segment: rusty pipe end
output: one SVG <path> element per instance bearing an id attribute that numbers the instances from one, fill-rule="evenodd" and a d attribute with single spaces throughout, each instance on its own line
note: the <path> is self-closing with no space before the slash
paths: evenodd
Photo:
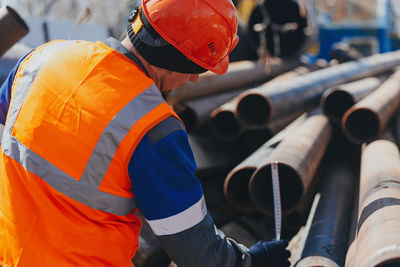
<path id="1" fill-rule="evenodd" d="M 261 94 L 257 93 L 249 93 L 241 96 L 236 107 L 236 111 L 239 121 L 243 123 L 247 128 L 251 129 L 255 129 L 265 127 L 271 117 L 272 113 L 271 103 L 266 97 Z"/>
<path id="2" fill-rule="evenodd" d="M 361 144 L 372 140 L 378 136 L 380 129 L 381 125 L 380 120 L 377 114 L 373 111 L 367 108 L 357 108 L 355 109 L 351 109 L 346 112 L 342 120 L 342 129 L 346 137 L 352 142 L 357 144 Z"/>
<path id="3" fill-rule="evenodd" d="M 226 178 L 224 184 L 224 194 L 226 198 L 230 203 L 233 206 L 239 210 L 245 212 L 256 212 L 257 210 L 256 208 L 250 200 L 248 189 L 250 179 L 256 168 L 252 167 L 245 167 L 232 171 Z"/>
<path id="4" fill-rule="evenodd" d="M 232 140 L 239 136 L 242 130 L 241 126 L 239 122 L 232 111 L 221 111 L 214 116 L 212 117 L 210 122 L 212 130 L 216 137 L 222 140 Z"/>
<path id="5" fill-rule="evenodd" d="M 259 168 L 258 168 L 250 179 L 249 188 L 250 199 L 261 212 L 267 215 L 273 215 L 274 211 L 273 200 L 272 182 L 271 167 L 271 162 Z M 290 166 L 284 163 L 278 163 L 279 174 L 282 212 L 285 216 L 294 210 L 294 209 L 300 201 L 304 193 L 304 189 L 300 175 Z"/>
<path id="6" fill-rule="evenodd" d="M 334 90 L 321 100 L 321 105 L 323 113 L 334 123 L 340 124 L 342 118 L 346 111 L 352 107 L 355 103 L 355 102 L 351 94 L 346 91 L 342 90 Z"/>

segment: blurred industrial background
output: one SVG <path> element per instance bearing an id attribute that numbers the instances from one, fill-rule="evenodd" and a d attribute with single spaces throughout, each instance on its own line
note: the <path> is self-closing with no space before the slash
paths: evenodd
<path id="1" fill-rule="evenodd" d="M 185 85 L 166 96 L 166 100 L 175 110 L 185 123 L 198 167 L 197 174 L 203 185 L 208 207 L 218 227 L 231 237 L 248 246 L 259 240 L 269 240 L 275 237 L 273 197 L 270 168 L 273 162 L 278 162 L 283 216 L 283 238 L 290 240 L 292 266 L 358 266 L 400 266 L 400 157 L 398 147 L 400 140 L 400 70 L 400 0 L 234 0 L 240 20 L 238 28 L 239 44 L 230 55 L 231 66 L 223 77 L 210 73 L 202 74 L 198 82 Z M 119 39 L 124 35 L 128 12 L 134 0 L 1 0 L 0 31 L 3 37 L 0 43 L 0 81 L 4 80 L 19 58 L 41 44 L 56 39 L 105 40 L 109 35 Z M 173 266 L 145 224 L 140 239 L 140 247 L 134 261 L 136 267 L 155 266 Z"/>

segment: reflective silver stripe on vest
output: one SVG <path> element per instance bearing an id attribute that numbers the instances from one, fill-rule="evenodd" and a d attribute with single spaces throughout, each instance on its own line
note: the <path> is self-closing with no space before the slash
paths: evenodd
<path id="1" fill-rule="evenodd" d="M 19 111 L 23 103 L 31 85 L 40 70 L 42 65 L 50 58 L 61 48 L 67 45 L 72 43 L 74 41 L 64 41 L 62 42 L 56 42 L 49 44 L 43 48 L 39 48 L 37 52 L 35 50 L 31 60 L 33 63 L 24 66 L 23 77 L 19 81 L 17 88 L 14 89 L 14 93 L 9 112 L 7 124 L 4 129 L 10 132 L 14 124 Z"/>
<path id="2" fill-rule="evenodd" d="M 95 209 L 122 216 L 127 214 L 137 206 L 133 198 L 124 198 L 100 191 L 96 188 L 87 186 L 60 170 L 49 162 L 28 148 L 8 132 L 4 132 L 5 136 L 2 141 L 2 148 L 4 153 L 18 162 L 29 172 L 34 174 L 40 177 L 55 189 L 65 195 L 77 201 Z"/>
<path id="3" fill-rule="evenodd" d="M 98 190 L 99 187 L 120 143 L 134 124 L 150 111 L 159 105 L 164 102 L 161 94 L 158 88 L 153 84 L 136 97 L 121 110 L 110 122 L 104 130 L 92 154 L 81 178 L 79 181 L 59 169 L 48 161 L 37 154 L 28 148 L 13 136 L 11 134 L 11 130 L 29 89 L 44 63 L 59 49 L 71 42 L 58 42 L 50 45 L 37 53 L 33 52 L 33 57 L 28 65 L 23 67 L 29 71 L 24 71 L 23 76 L 13 90 L 19 95 L 14 95 L 10 109 L 11 114 L 16 114 L 9 118 L 3 135 L 2 144 L 2 148 L 4 153 L 18 162 L 28 171 L 39 176 L 54 188 L 63 194 L 77 201 L 95 209 L 122 216 L 127 214 L 133 209 L 137 207 L 134 198 L 124 198 Z"/>
<path id="4" fill-rule="evenodd" d="M 88 184 L 93 187 L 98 188 L 100 185 L 104 177 L 118 147 L 121 141 L 136 122 L 153 109 L 162 103 L 163 99 L 159 89 L 153 84 L 148 88 L 137 96 L 118 113 L 105 128 L 87 164 L 80 181 Z"/>

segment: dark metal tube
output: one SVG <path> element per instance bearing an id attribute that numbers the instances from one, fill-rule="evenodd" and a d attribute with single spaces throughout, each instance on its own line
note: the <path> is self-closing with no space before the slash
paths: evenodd
<path id="1" fill-rule="evenodd" d="M 305 120 L 306 115 L 302 115 L 296 120 L 269 140 L 263 145 L 229 172 L 225 180 L 224 187 L 224 193 L 229 202 L 237 209 L 246 212 L 253 212 L 257 210 L 250 200 L 248 189 L 250 179 L 256 169 L 268 156 L 283 139 L 291 133 Z"/>
<path id="2" fill-rule="evenodd" d="M 333 122 L 339 124 L 345 112 L 361 99 L 370 93 L 377 88 L 381 84 L 381 80 L 375 77 L 369 77 L 357 81 L 333 87 L 324 92 L 320 102 L 322 110 L 327 117 Z"/>
<path id="3" fill-rule="evenodd" d="M 184 123 L 188 132 L 190 132 L 197 129 L 203 125 L 210 120 L 210 114 L 215 108 L 237 96 L 245 90 L 241 89 L 239 90 L 229 91 L 187 101 L 175 106 L 179 108 L 176 108 L 175 110 Z M 223 127 L 228 127 L 231 125 L 227 125 L 222 122 L 224 124 L 220 126 L 214 125 L 220 128 Z"/>
<path id="4" fill-rule="evenodd" d="M 301 259 L 295 267 L 321 266 L 321 267 L 340 266 L 344 266 L 348 241 L 352 211 L 352 207 L 354 191 L 354 182 L 357 175 L 349 162 L 334 161 L 330 163 L 323 176 L 319 191 L 321 195 L 306 241 L 303 251 Z"/>
<path id="5" fill-rule="evenodd" d="M 400 156 L 398 148 L 394 142 L 386 140 L 377 140 L 365 146 L 362 153 L 360 181 L 359 209 L 357 233 L 357 248 L 355 266 L 399 266 L 400 264 L 400 199 Z"/>
<path id="6" fill-rule="evenodd" d="M 242 123 L 251 127 L 264 127 L 269 121 L 280 117 L 284 117 L 294 112 L 304 111 L 317 105 L 323 92 L 328 88 L 337 85 L 367 77 L 374 76 L 392 69 L 400 63 L 400 51 L 396 51 L 375 55 L 358 60 L 337 65 L 303 75 L 300 77 L 277 84 L 261 86 L 246 91 L 239 96 L 240 99 L 236 109 L 238 117 Z"/>
<path id="7" fill-rule="evenodd" d="M 325 151 L 331 138 L 332 130 L 327 117 L 323 115 L 316 115 L 309 118 L 292 134 L 284 139 L 274 151 L 262 162 L 254 173 L 250 180 L 249 187 L 249 192 L 251 200 L 259 210 L 265 214 L 269 215 L 273 215 L 273 204 L 271 174 L 271 164 L 276 161 L 278 162 L 280 184 L 281 186 L 282 212 L 284 215 L 289 214 L 299 204 L 306 194 Z"/>
<path id="8" fill-rule="evenodd" d="M 355 192 L 354 197 L 352 217 L 350 227 L 349 239 L 345 262 L 345 267 L 355 267 L 356 253 L 357 246 L 356 239 L 357 230 L 358 218 L 358 214 L 359 184 L 359 179 L 356 179 L 355 188 Z"/>
<path id="9" fill-rule="evenodd" d="M 343 116 L 341 124 L 342 129 L 346 137 L 352 142 L 358 144 L 370 141 L 378 137 L 381 133 L 394 113 L 400 105 L 400 71 L 397 71 L 377 89 L 352 107 Z"/>
<path id="10" fill-rule="evenodd" d="M 244 128 L 258 130 L 263 130 L 267 127 L 248 127 L 250 125 L 245 125 L 246 127 L 240 123 L 237 117 L 236 110 L 237 103 L 240 99 L 239 97 L 235 97 L 235 98 L 213 110 L 210 115 L 211 119 L 211 127 L 216 137 L 225 140 L 231 140 L 237 138 L 244 130 Z M 265 83 L 264 85 L 268 84 L 269 85 L 276 83 L 295 78 L 305 74 L 313 70 L 312 66 L 299 66 L 299 67 L 278 76 Z M 271 132 L 275 133 L 278 131 L 273 131 Z M 299 116 L 301 113 L 296 114 Z M 276 121 L 282 121 L 281 119 Z M 271 123 L 276 125 L 274 122 Z M 278 129 L 279 131 L 282 127 Z"/>
<path id="11" fill-rule="evenodd" d="M 214 172 L 224 171 L 225 174 L 236 165 L 243 158 L 242 153 L 239 147 L 229 146 L 220 142 L 211 136 L 207 134 L 203 133 L 197 134 L 193 134 L 189 133 L 188 136 L 191 147 L 193 152 L 197 167 L 196 174 L 202 176 Z"/>
<path id="12" fill-rule="evenodd" d="M 237 102 L 237 96 L 231 100 L 216 108 L 210 113 L 210 125 L 214 135 L 218 138 L 224 140 L 231 140 L 235 139 L 240 136 L 244 129 L 241 124 L 238 120 L 235 114 L 235 109 Z"/>
<path id="13" fill-rule="evenodd" d="M 228 72 L 223 75 L 218 75 L 214 73 L 208 72 L 200 75 L 199 80 L 195 83 L 189 83 L 176 89 L 166 96 L 167 102 L 171 105 L 175 105 L 178 103 L 188 99 L 192 99 L 213 94 L 220 92 L 227 91 L 265 82 L 273 77 L 289 70 L 301 64 L 301 62 L 297 60 L 288 60 L 286 61 L 274 61 L 271 66 L 270 70 L 267 69 L 265 65 L 250 61 L 240 61 L 231 63 Z"/>
<path id="14" fill-rule="evenodd" d="M 1 56 L 16 43 L 30 31 L 27 25 L 24 21 L 18 14 L 15 10 L 8 6 L 4 6 L 0 8 L 0 36 L 2 36 L 2 39 L 0 43 L 0 56 Z"/>
<path id="15" fill-rule="evenodd" d="M 350 44 L 345 42 L 339 42 L 334 44 L 333 44 L 331 49 L 330 56 L 332 59 L 336 59 L 339 63 L 342 63 L 350 61 L 359 59 L 363 57 L 364 57 L 363 54 L 356 49 L 350 46 Z"/>

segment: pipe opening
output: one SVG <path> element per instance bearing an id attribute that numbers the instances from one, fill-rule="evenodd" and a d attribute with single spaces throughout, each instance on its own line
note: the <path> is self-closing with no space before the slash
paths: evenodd
<path id="1" fill-rule="evenodd" d="M 270 110 L 270 106 L 266 98 L 261 95 L 257 94 L 249 94 L 242 98 L 239 102 L 237 108 L 237 114 L 239 119 L 247 126 L 251 128 L 261 127 L 267 123 L 271 114 Z"/>
<path id="2" fill-rule="evenodd" d="M 182 111 L 178 113 L 178 114 L 182 121 L 183 121 L 186 128 L 187 132 L 190 132 L 197 128 L 198 124 L 198 118 L 196 114 L 192 108 L 188 107 L 187 107 Z"/>
<path id="3" fill-rule="evenodd" d="M 371 140 L 378 135 L 380 124 L 379 118 L 378 118 L 376 113 L 368 109 L 357 109 L 350 113 L 345 120 L 345 128 L 350 137 L 355 140 L 361 143 L 366 142 Z"/>
<path id="4" fill-rule="evenodd" d="M 237 119 L 232 112 L 228 111 L 222 111 L 212 118 L 211 123 L 212 128 L 216 136 L 222 139 L 231 139 L 239 135 L 241 130 L 240 124 L 239 123 Z"/>
<path id="5" fill-rule="evenodd" d="M 224 185 L 224 192 L 226 197 L 231 203 L 235 207 L 241 210 L 250 211 L 255 211 L 255 207 L 250 200 L 248 189 L 249 185 L 249 181 L 252 175 L 256 169 L 251 167 L 240 169 L 227 178 Z"/>
<path id="6" fill-rule="evenodd" d="M 250 150 L 250 151 L 254 151 L 261 146 L 270 139 L 273 135 L 273 133 L 267 128 L 263 129 L 260 129 L 248 130 L 243 133 L 243 138 L 246 148 Z"/>
<path id="7" fill-rule="evenodd" d="M 272 180 L 271 171 L 271 164 L 267 164 L 257 170 L 250 181 L 250 198 L 257 208 L 262 212 L 268 215 L 273 214 L 274 209 L 273 202 Z M 303 187 L 301 179 L 295 170 L 289 166 L 282 163 L 278 163 L 280 186 L 282 213 L 284 214 L 290 212 L 300 201 L 303 194 Z"/>
<path id="8" fill-rule="evenodd" d="M 286 225 L 293 228 L 302 224 L 304 220 L 304 215 L 297 211 L 294 211 L 286 216 L 285 219 Z"/>
<path id="9" fill-rule="evenodd" d="M 391 260 L 387 262 L 385 262 L 378 266 L 381 267 L 396 267 L 400 266 L 400 259 L 394 259 L 396 260 Z"/>
<path id="10" fill-rule="evenodd" d="M 329 94 L 326 98 L 323 104 L 323 111 L 332 121 L 339 124 L 345 112 L 355 103 L 353 98 L 348 92 L 340 90 L 336 90 Z"/>

